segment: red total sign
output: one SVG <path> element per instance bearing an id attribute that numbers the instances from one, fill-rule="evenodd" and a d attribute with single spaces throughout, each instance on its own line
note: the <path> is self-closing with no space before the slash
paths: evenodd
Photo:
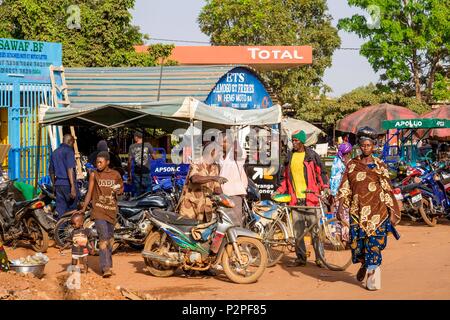
<path id="1" fill-rule="evenodd" d="M 179 46 L 174 48 L 171 59 L 177 61 L 181 65 L 206 65 L 237 64 L 254 66 L 255 68 L 270 69 L 283 68 L 312 63 L 312 46 Z M 146 46 L 138 46 L 135 51 L 142 52 L 146 50 Z"/>

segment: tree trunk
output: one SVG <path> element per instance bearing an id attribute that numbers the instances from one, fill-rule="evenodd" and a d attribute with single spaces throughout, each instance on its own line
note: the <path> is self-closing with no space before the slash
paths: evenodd
<path id="1" fill-rule="evenodd" d="M 420 101 L 422 101 L 421 88 L 420 82 L 419 69 L 417 61 L 417 57 L 416 50 L 414 50 L 413 53 L 412 63 L 414 83 L 415 87 L 416 98 Z"/>
<path id="2" fill-rule="evenodd" d="M 426 101 L 427 103 L 431 102 L 432 98 L 432 91 L 436 73 L 438 63 L 440 58 L 440 54 L 439 53 L 434 56 L 432 60 L 429 74 L 427 78 L 428 78 L 427 86 L 426 91 Z"/>

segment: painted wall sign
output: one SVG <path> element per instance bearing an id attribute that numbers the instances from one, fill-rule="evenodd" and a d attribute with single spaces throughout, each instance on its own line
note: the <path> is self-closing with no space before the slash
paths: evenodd
<path id="1" fill-rule="evenodd" d="M 312 46 L 178 46 L 173 49 L 170 59 L 177 61 L 179 65 L 249 65 L 257 69 L 263 69 L 267 70 L 287 68 L 312 63 Z M 136 52 L 146 52 L 149 46 L 135 46 Z"/>
<path id="2" fill-rule="evenodd" d="M 391 120 L 386 120 L 382 122 L 382 129 L 407 129 L 409 128 L 414 129 L 420 128 L 418 129 L 435 128 L 450 128 L 450 120 L 446 119 L 422 118 L 420 119 L 413 119 Z"/>
<path id="3" fill-rule="evenodd" d="M 258 186 L 262 200 L 271 200 L 271 195 L 275 192 L 279 182 L 278 178 L 278 174 L 274 173 L 273 174 L 270 166 L 252 165 L 246 165 L 246 173 L 249 178 Z"/>
<path id="4" fill-rule="evenodd" d="M 258 109 L 271 107 L 273 103 L 269 94 L 262 83 L 254 73 L 247 69 L 240 67 L 233 69 L 221 78 L 207 98 L 205 103 L 212 106 L 221 107 L 230 107 L 238 109 Z"/>
<path id="5" fill-rule="evenodd" d="M 179 175 L 183 177 L 184 177 L 188 174 L 189 168 L 189 164 L 174 164 L 157 161 L 152 161 L 151 164 L 151 176 L 166 177 L 170 177 L 174 175 L 178 176 Z"/>
<path id="6" fill-rule="evenodd" d="M 60 66 L 62 63 L 62 45 L 59 43 L 54 43 L 0 38 L 0 81 L 9 81 L 12 77 L 24 79 L 22 81 L 27 82 L 50 83 L 49 70 L 50 65 Z"/>
<path id="7" fill-rule="evenodd" d="M 39 105 L 44 103 L 49 104 L 51 97 L 50 65 L 62 66 L 62 44 L 54 43 L 0 38 L 0 112 L 8 117 L 7 136 L 8 142 L 11 146 L 8 156 L 8 174 L 10 178 L 29 183 L 33 183 L 36 175 L 40 178 L 46 175 L 50 150 L 47 136 L 43 134 L 39 159 L 37 155 L 37 118 Z M 39 168 L 35 169 L 38 164 Z"/>

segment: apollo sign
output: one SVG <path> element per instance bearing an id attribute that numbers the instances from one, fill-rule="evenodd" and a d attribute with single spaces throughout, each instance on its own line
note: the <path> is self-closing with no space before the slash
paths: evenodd
<path id="1" fill-rule="evenodd" d="M 424 129 L 429 128 L 427 129 L 440 128 L 450 128 L 450 121 L 446 119 L 421 118 L 419 119 L 413 119 L 391 120 L 387 120 L 383 121 L 382 126 L 383 129 Z"/>
<path id="2" fill-rule="evenodd" d="M 401 120 L 403 121 L 398 121 L 395 123 L 395 127 L 403 127 L 405 126 L 413 128 L 420 127 L 422 126 L 422 121 L 418 120 Z"/>

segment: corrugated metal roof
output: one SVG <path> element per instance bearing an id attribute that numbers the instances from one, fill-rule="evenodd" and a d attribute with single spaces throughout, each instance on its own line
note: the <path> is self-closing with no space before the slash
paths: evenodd
<path id="1" fill-rule="evenodd" d="M 71 107 L 85 107 L 112 103 L 116 104 L 125 103 L 138 103 L 149 102 L 157 100 L 161 68 L 157 67 L 135 68 L 66 68 L 65 74 L 69 92 L 69 98 L 71 102 Z M 160 100 L 166 100 L 190 96 L 204 102 L 221 77 L 231 70 L 239 66 L 231 65 L 225 66 L 163 66 L 160 95 Z M 252 69 L 244 66 L 255 73 Z"/>

